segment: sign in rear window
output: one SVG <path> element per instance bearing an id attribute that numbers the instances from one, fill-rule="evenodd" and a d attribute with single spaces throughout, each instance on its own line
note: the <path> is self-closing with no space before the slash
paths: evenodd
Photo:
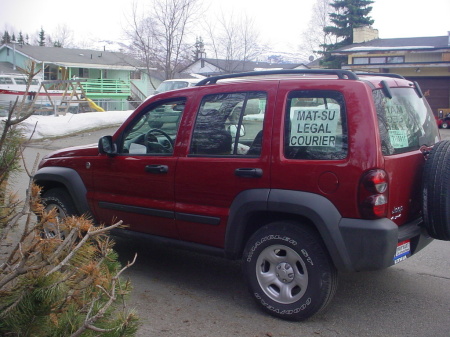
<path id="1" fill-rule="evenodd" d="M 288 96 L 285 124 L 286 129 L 285 136 L 285 157 L 292 159 L 325 160 L 332 160 L 345 158 L 347 154 L 347 135 L 346 126 L 345 103 L 341 92 L 322 90 L 307 90 L 305 91 L 293 91 Z"/>
<path id="2" fill-rule="evenodd" d="M 338 109 L 333 109 L 303 108 L 293 107 L 291 110 L 291 122 L 292 122 L 290 138 L 290 146 L 335 146 L 337 130 L 337 125 L 340 114 Z"/>

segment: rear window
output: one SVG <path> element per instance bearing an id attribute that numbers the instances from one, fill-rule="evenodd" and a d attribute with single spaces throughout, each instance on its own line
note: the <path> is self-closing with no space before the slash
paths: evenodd
<path id="1" fill-rule="evenodd" d="M 392 155 L 417 150 L 423 145 L 430 146 L 434 144 L 439 140 L 438 131 L 433 113 L 425 99 L 419 97 L 413 88 L 391 88 L 393 96 L 392 99 L 385 96 L 381 90 L 374 90 L 373 95 L 377 113 L 382 151 L 383 155 Z"/>

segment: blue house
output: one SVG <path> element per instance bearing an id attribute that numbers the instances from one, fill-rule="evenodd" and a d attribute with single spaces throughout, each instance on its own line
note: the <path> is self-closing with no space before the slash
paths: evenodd
<path id="1" fill-rule="evenodd" d="M 134 108 L 128 102 L 140 102 L 154 91 L 153 85 L 158 85 L 163 79 L 152 77 L 151 82 L 141 62 L 126 54 L 118 52 L 103 51 L 84 49 L 76 49 L 34 46 L 17 44 L 5 44 L 0 46 L 0 74 L 22 73 L 29 68 L 32 62 L 36 63 L 36 68 L 41 71 L 37 76 L 42 80 L 62 80 L 79 79 L 87 97 L 108 110 L 121 110 Z"/>

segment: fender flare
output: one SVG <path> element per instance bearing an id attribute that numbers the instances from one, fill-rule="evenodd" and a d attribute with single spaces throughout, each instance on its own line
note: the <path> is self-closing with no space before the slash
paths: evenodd
<path id="1" fill-rule="evenodd" d="M 73 169 L 62 167 L 44 167 L 37 171 L 33 178 L 36 184 L 43 187 L 46 190 L 53 185 L 63 185 L 70 195 L 74 203 L 76 209 L 80 215 L 86 213 L 90 214 L 90 209 L 87 200 L 87 190 L 83 181 L 78 173 Z"/>
<path id="2" fill-rule="evenodd" d="M 320 234 L 328 250 L 333 261 L 338 269 L 351 270 L 352 262 L 347 250 L 346 244 L 339 227 L 342 217 L 337 209 L 327 198 L 313 193 L 289 190 L 271 189 L 246 190 L 237 196 L 231 205 L 230 210 L 225 238 L 225 255 L 231 258 L 238 258 L 245 244 L 244 239 L 248 219 L 256 212 L 278 213 L 305 217 L 311 221 Z"/>

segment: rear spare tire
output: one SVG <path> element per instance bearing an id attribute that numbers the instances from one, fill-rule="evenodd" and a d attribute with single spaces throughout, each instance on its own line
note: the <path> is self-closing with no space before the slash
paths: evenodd
<path id="1" fill-rule="evenodd" d="M 436 239 L 450 241 L 450 140 L 444 140 L 434 145 L 429 155 L 424 167 L 423 180 L 424 186 L 423 205 L 423 209 L 425 226 L 430 236 Z"/>

